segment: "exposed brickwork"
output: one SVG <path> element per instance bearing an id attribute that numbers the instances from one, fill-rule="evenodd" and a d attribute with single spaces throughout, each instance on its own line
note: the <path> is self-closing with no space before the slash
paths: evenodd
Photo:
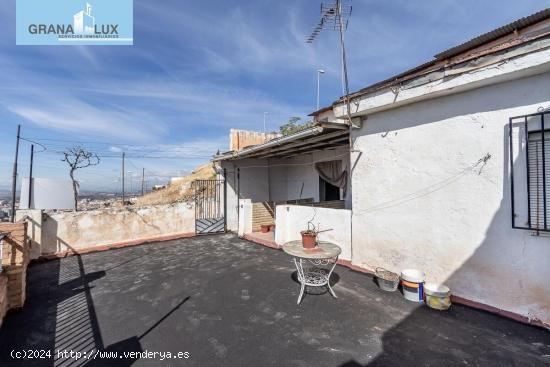
<path id="1" fill-rule="evenodd" d="M 8 302 L 7 289 L 8 279 L 6 275 L 0 275 L 0 328 L 1 328 L 3 321 L 4 318 L 8 309 Z"/>
<path id="2" fill-rule="evenodd" d="M 275 206 L 273 202 L 257 202 L 252 204 L 252 231 L 256 232 L 261 230 L 261 225 L 271 225 L 275 224 L 274 214 Z"/>
<path id="3" fill-rule="evenodd" d="M 230 151 L 237 151 L 249 146 L 261 144 L 273 139 L 279 137 L 279 134 L 273 133 L 266 133 L 234 129 L 230 129 Z"/>
<path id="4" fill-rule="evenodd" d="M 7 293 L 8 309 L 13 309 L 22 308 L 25 302 L 26 292 L 26 272 L 29 261 L 29 256 L 30 248 L 26 233 L 27 229 L 27 223 L 0 223 L 0 232 L 9 234 L 4 238 L 3 245 L 3 251 L 2 262 L 3 272 L 7 277 Z"/>

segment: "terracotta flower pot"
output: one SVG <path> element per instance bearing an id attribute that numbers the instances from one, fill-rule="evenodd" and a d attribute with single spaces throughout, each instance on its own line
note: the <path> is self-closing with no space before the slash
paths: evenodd
<path id="1" fill-rule="evenodd" d="M 261 225 L 261 231 L 262 233 L 266 233 L 270 231 L 270 225 Z"/>
<path id="2" fill-rule="evenodd" d="M 307 249 L 315 248 L 315 247 L 317 243 L 317 233 L 309 231 L 303 231 L 301 232 L 302 240 L 302 244 L 304 248 L 309 248 Z"/>

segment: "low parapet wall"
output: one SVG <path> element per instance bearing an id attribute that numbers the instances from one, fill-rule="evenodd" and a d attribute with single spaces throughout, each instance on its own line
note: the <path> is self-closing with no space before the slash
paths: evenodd
<path id="1" fill-rule="evenodd" d="M 351 260 L 351 211 L 344 209 L 336 209 L 315 207 L 298 205 L 277 205 L 276 210 L 276 227 L 275 242 L 280 246 L 289 241 L 297 240 L 301 240 L 301 236 L 300 232 L 307 229 L 308 223 L 311 220 L 316 227 L 323 232 L 319 233 L 319 240 L 332 242 L 341 247 L 342 251 L 340 258 L 342 260 Z"/>
<path id="2" fill-rule="evenodd" d="M 85 252 L 92 250 L 96 248 L 101 249 L 113 244 L 128 243 L 137 243 L 154 238 L 173 237 L 180 235 L 189 235 L 194 233 L 194 207 L 192 203 L 177 203 L 173 204 L 135 208 L 131 207 L 102 209 L 98 210 L 76 212 L 44 213 L 36 211 L 18 213 L 19 216 L 27 215 L 29 223 L 29 236 L 33 244 L 32 258 L 45 257 L 59 254 Z"/>

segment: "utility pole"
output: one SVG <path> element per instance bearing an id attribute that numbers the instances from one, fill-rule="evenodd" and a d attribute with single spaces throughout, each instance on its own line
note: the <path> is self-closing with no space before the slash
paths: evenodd
<path id="1" fill-rule="evenodd" d="M 322 69 L 318 69 L 317 72 L 317 99 L 316 110 L 318 111 L 320 107 L 320 75 L 325 73 L 326 72 Z"/>
<path id="2" fill-rule="evenodd" d="M 18 156 L 20 137 L 20 131 L 21 125 L 18 125 L 17 132 L 16 149 L 15 153 L 15 157 L 13 169 L 12 187 L 12 191 L 11 222 L 15 222 L 15 211 L 16 189 L 17 182 L 18 164 Z"/>
<path id="3" fill-rule="evenodd" d="M 263 115 L 263 131 L 265 135 L 266 132 L 266 117 L 268 113 L 269 112 L 264 112 Z"/>
<path id="4" fill-rule="evenodd" d="M 134 193 L 133 192 L 133 172 L 131 171 L 126 172 L 130 175 L 130 197 L 132 197 Z"/>
<path id="5" fill-rule="evenodd" d="M 125 205 L 125 154 L 123 151 L 122 156 L 122 204 Z"/>
<path id="6" fill-rule="evenodd" d="M 142 196 L 144 196 L 145 190 L 145 183 L 144 179 L 145 173 L 145 168 L 143 168 L 142 171 Z"/>
<path id="7" fill-rule="evenodd" d="M 28 205 L 28 209 L 32 209 L 31 205 L 32 201 L 33 180 L 33 169 L 34 149 L 34 145 L 31 145 L 30 165 L 29 176 L 29 182 Z"/>

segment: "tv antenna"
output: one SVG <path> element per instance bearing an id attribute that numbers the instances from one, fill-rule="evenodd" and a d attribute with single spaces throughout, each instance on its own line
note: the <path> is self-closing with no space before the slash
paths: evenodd
<path id="1" fill-rule="evenodd" d="M 352 6 L 349 4 L 344 4 L 342 0 L 337 0 L 333 3 L 325 4 L 321 4 L 321 15 L 319 21 L 311 33 L 306 39 L 306 43 L 313 43 L 318 37 L 323 30 L 339 31 L 339 37 L 341 53 L 342 87 L 342 91 L 344 95 L 344 101 L 346 105 L 347 115 L 348 121 L 351 129 L 352 124 L 351 115 L 351 109 L 349 95 L 349 87 L 347 66 L 345 42 L 344 34 L 347 29 L 352 12 Z"/>

